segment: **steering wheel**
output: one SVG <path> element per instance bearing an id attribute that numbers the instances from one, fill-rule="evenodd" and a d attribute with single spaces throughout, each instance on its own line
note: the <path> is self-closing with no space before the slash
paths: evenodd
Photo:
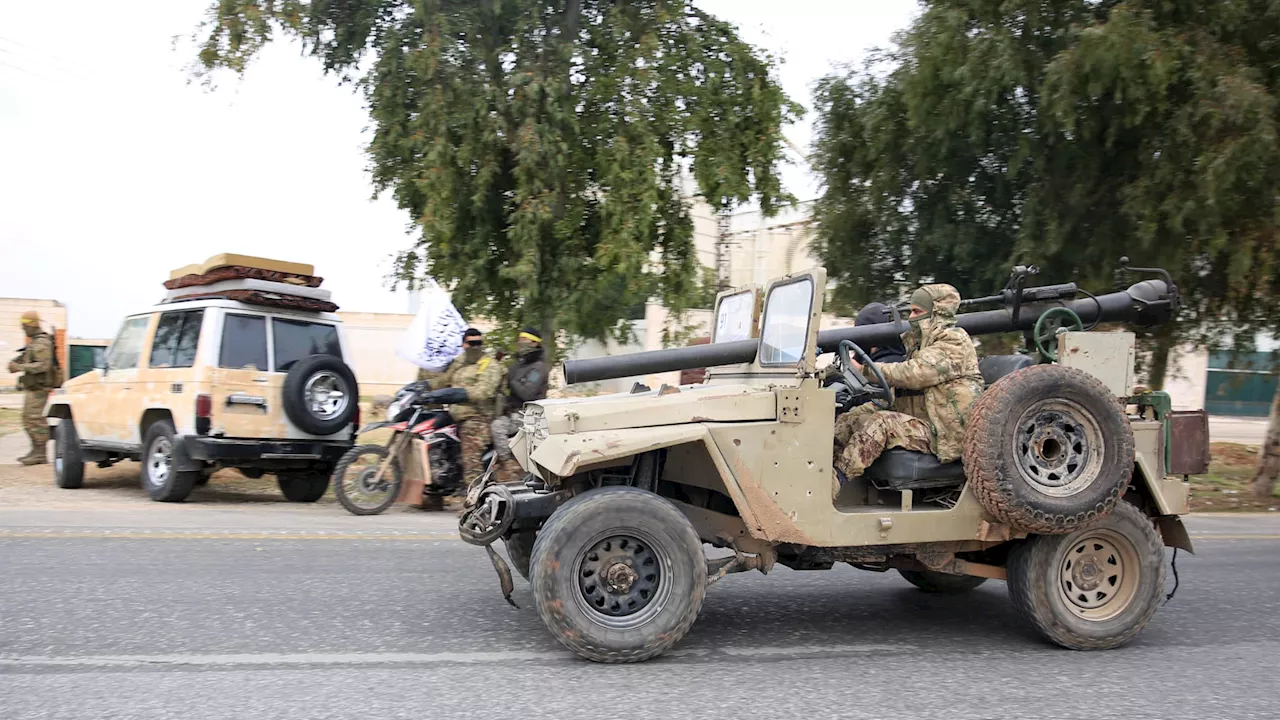
<path id="1" fill-rule="evenodd" d="M 870 397 L 873 404 L 884 410 L 891 410 L 894 400 L 894 392 L 885 379 L 881 371 L 862 348 L 851 341 L 845 340 L 840 343 L 837 353 L 841 365 L 842 377 L 855 395 L 865 395 Z M 857 356 L 862 365 L 870 368 L 879 385 L 870 384 L 863 375 L 853 369 L 852 354 Z"/>
<path id="2" fill-rule="evenodd" d="M 1040 315 L 1035 324 L 1032 333 L 1035 346 L 1042 356 L 1052 361 L 1058 361 L 1058 345 L 1057 334 L 1062 331 L 1084 331 L 1084 326 L 1082 320 L 1074 311 L 1066 307 L 1056 307 L 1048 310 Z"/>

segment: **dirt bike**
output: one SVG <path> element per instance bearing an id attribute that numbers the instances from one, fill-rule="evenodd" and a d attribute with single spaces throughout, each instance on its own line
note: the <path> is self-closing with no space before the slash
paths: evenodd
<path id="1" fill-rule="evenodd" d="M 398 500 L 429 510 L 443 510 L 445 497 L 454 494 L 465 486 L 460 457 L 461 443 L 456 424 L 447 408 L 448 404 L 465 398 L 465 392 L 454 388 L 431 390 L 428 382 L 420 381 L 405 386 L 398 391 L 388 407 L 386 420 L 367 424 L 358 430 L 358 437 L 377 430 L 390 429 L 393 433 L 385 445 L 367 444 L 354 446 L 336 463 L 332 483 L 338 500 L 349 512 L 359 515 L 374 515 L 384 511 Z M 483 471 L 489 470 L 494 460 L 494 453 L 491 447 L 482 456 Z"/>

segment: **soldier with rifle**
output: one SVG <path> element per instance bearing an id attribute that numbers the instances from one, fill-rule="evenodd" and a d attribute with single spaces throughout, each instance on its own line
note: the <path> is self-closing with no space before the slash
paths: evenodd
<path id="1" fill-rule="evenodd" d="M 20 324 L 28 340 L 27 344 L 9 364 L 7 369 L 12 373 L 21 373 L 20 386 L 24 391 L 24 401 L 22 413 L 22 423 L 32 445 L 30 452 L 17 459 L 22 465 L 36 465 L 47 463 L 47 444 L 49 440 L 49 428 L 44 414 L 44 410 L 50 391 L 59 386 L 58 370 L 52 337 L 41 329 L 39 315 L 32 310 L 21 315 Z"/>

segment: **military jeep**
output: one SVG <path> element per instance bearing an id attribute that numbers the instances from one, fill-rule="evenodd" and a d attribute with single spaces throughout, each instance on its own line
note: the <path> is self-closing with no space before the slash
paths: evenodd
<path id="1" fill-rule="evenodd" d="M 678 642 L 694 623 L 708 587 L 731 573 L 784 566 L 797 570 L 824 570 L 840 562 L 873 572 L 895 571 L 925 592 L 958 594 L 992 579 L 1007 581 L 1013 604 L 1045 638 L 1072 650 L 1115 648 L 1135 636 L 1152 617 L 1165 591 L 1165 546 L 1193 550 L 1178 515 L 1187 512 L 1188 475 L 1205 471 L 1208 426 L 1202 413 L 1173 413 L 1167 395 L 1134 391 L 1132 332 L 1087 332 L 1085 323 L 1116 322 L 1151 325 L 1168 319 L 1178 304 L 1177 289 L 1170 278 L 1140 281 L 1123 292 L 1077 299 L 1074 284 L 1025 288 L 1025 275 L 991 299 L 1000 309 L 960 314 L 960 325 L 974 334 L 1026 330 L 1028 353 L 981 358 L 986 388 L 967 422 L 963 460 L 944 464 L 931 455 L 890 448 L 861 477 L 846 479 L 833 473 L 833 425 L 838 413 L 864 401 L 890 408 L 893 393 L 849 369 L 856 356 L 872 378 L 877 370 L 865 351 L 908 328 L 899 316 L 886 324 L 818 331 L 827 274 L 820 268 L 770 281 L 765 287 L 725 292 L 717 300 L 711 344 L 565 364 L 569 382 L 710 367 L 703 384 L 652 388 L 638 382 L 631 393 L 529 403 L 512 451 L 529 474 L 524 482 L 503 485 L 483 476 L 473 484 L 459 528 L 464 540 L 487 547 L 510 603 L 511 572 L 491 544 L 503 540 L 514 568 L 531 583 L 535 609 L 555 638 L 584 658 L 602 662 L 635 662 L 654 657 Z"/>

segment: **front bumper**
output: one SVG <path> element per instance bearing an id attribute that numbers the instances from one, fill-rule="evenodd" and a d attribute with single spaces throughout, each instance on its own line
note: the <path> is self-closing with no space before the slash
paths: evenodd
<path id="1" fill-rule="evenodd" d="M 336 441 L 291 441 L 256 439 L 233 439 L 198 436 L 179 436 L 174 438 L 173 458 L 178 470 L 199 470 L 204 462 L 216 462 L 231 466 L 274 467 L 297 467 L 313 465 L 332 465 L 353 446 L 354 440 Z"/>

